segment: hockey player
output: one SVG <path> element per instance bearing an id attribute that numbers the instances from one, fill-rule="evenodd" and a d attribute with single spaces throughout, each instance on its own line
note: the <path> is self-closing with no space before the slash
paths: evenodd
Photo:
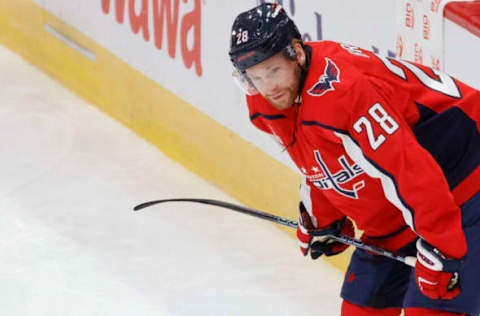
<path id="1" fill-rule="evenodd" d="M 363 233 L 362 241 L 404 255 L 417 255 L 417 262 L 414 269 L 398 262 L 357 249 L 352 256 L 342 289 L 342 315 L 400 315 L 402 307 L 407 315 L 479 315 L 480 309 L 480 95 L 478 91 L 447 75 L 417 64 L 378 55 L 354 46 L 327 41 L 304 43 L 296 26 L 279 5 L 266 3 L 240 14 L 233 23 L 229 56 L 236 70 L 235 75 L 246 91 L 251 122 L 259 129 L 276 137 L 286 149 L 302 175 L 300 215 L 297 233 L 302 253 L 315 259 L 323 254 L 329 256 L 342 252 L 347 246 L 321 238 L 312 232 L 322 230 L 354 235 L 352 219 Z"/>

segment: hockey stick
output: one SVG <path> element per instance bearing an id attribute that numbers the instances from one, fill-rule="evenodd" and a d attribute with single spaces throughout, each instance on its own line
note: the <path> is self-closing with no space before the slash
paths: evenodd
<path id="1" fill-rule="evenodd" d="M 279 216 L 242 206 L 233 204 L 226 202 L 217 200 L 188 198 L 179 198 L 177 199 L 166 199 L 147 202 L 140 204 L 134 207 L 134 211 L 138 211 L 144 208 L 158 204 L 168 202 L 192 202 L 222 207 L 245 214 L 263 219 L 285 226 L 296 229 L 299 224 L 295 221 L 283 218 Z M 326 238 L 332 239 L 338 242 L 356 247 L 381 256 L 387 257 L 391 259 L 396 260 L 413 267 L 415 266 L 416 258 L 411 256 L 402 256 L 394 254 L 394 253 L 376 246 L 368 245 L 357 239 L 342 235 L 325 235 Z"/>

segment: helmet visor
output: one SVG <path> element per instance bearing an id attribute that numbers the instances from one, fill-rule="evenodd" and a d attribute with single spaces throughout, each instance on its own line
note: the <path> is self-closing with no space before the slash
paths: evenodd
<path id="1" fill-rule="evenodd" d="M 235 82 L 240 89 L 247 95 L 251 96 L 259 94 L 258 90 L 257 90 L 253 84 L 249 79 L 246 74 L 239 71 L 239 70 L 235 69 L 232 74 L 232 76 Z"/>

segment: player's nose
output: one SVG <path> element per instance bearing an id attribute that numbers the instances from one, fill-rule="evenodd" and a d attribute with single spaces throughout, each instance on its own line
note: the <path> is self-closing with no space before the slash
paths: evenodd
<path id="1" fill-rule="evenodd" d="M 280 87 L 279 83 L 275 80 L 271 80 L 265 85 L 266 95 L 267 95 L 271 96 L 276 94 L 280 91 Z"/>

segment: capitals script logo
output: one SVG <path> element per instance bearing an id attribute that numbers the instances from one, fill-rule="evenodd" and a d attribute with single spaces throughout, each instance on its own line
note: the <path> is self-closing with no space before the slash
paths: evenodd
<path id="1" fill-rule="evenodd" d="M 328 92 L 328 91 L 335 90 L 333 86 L 333 82 L 340 82 L 339 75 L 340 77 L 340 71 L 336 65 L 333 61 L 326 57 L 325 59 L 326 63 L 324 74 L 320 76 L 319 81 L 307 92 L 313 96 L 321 96 Z"/>
<path id="2" fill-rule="evenodd" d="M 318 150 L 314 150 L 315 159 L 320 167 L 322 172 L 321 174 L 322 178 L 318 179 L 318 177 L 314 176 L 309 177 L 312 183 L 320 190 L 327 190 L 332 189 L 343 196 L 354 199 L 358 199 L 358 191 L 365 186 L 364 180 L 354 183 L 351 190 L 343 187 L 341 187 L 364 172 L 362 168 L 356 164 L 349 165 L 347 158 L 343 155 L 338 158 L 338 161 L 342 168 L 335 173 L 331 172 L 327 166 Z"/>

